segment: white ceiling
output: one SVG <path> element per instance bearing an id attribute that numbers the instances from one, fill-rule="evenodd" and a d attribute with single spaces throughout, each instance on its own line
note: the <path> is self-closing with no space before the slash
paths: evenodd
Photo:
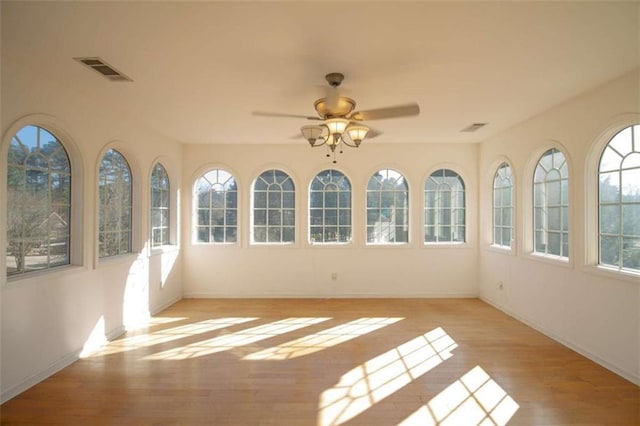
<path id="1" fill-rule="evenodd" d="M 622 74 L 640 65 L 640 3 L 636 2 L 387 2 L 101 2 L 2 2 L 2 61 L 22 65 L 70 90 L 90 97 L 106 108 L 116 108 L 139 119 L 142 124 L 170 138 L 187 143 L 303 143 L 294 137 L 305 119 L 252 117 L 253 110 L 312 115 L 314 100 L 322 95 L 327 72 L 345 73 L 344 94 L 357 100 L 357 109 L 370 109 L 418 101 L 422 113 L 417 117 L 371 122 L 371 126 L 384 134 L 367 143 L 392 143 L 477 142 Z M 135 80 L 131 83 L 113 83 L 71 59 L 77 56 L 98 56 Z M 473 134 L 459 132 L 472 122 L 489 122 L 488 126 Z"/>

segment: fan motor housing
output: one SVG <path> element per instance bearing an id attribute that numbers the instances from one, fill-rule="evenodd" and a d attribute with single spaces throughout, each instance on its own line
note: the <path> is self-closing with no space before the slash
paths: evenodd
<path id="1" fill-rule="evenodd" d="M 315 101 L 314 106 L 319 115 L 325 119 L 334 118 L 343 118 L 350 114 L 354 109 L 356 105 L 355 100 L 345 97 L 339 97 L 333 105 L 328 105 L 327 98 L 322 98 Z"/>

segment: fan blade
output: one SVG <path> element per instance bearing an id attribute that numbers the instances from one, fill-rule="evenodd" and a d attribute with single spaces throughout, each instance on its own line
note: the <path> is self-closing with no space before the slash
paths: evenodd
<path id="1" fill-rule="evenodd" d="M 355 111 L 348 119 L 359 121 L 366 121 L 402 117 L 418 115 L 420 111 L 419 105 L 416 102 L 411 104 L 408 104 L 391 107 L 360 111 Z"/>
<path id="2" fill-rule="evenodd" d="M 270 117 L 293 118 L 299 118 L 311 120 L 321 120 L 321 118 L 317 117 L 301 115 L 294 114 L 280 113 L 267 112 L 259 111 L 253 111 L 252 114 L 254 116 Z"/>
<path id="3" fill-rule="evenodd" d="M 366 137 L 365 140 L 371 139 L 379 136 L 384 134 L 376 129 L 366 126 L 369 127 L 369 132 L 368 132 Z"/>

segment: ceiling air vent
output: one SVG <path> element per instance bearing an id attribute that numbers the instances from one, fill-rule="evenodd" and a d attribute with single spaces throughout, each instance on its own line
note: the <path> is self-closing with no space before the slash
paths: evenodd
<path id="1" fill-rule="evenodd" d="M 467 132 L 469 133 L 474 132 L 480 129 L 488 124 L 489 123 L 474 123 L 461 130 L 461 132 Z"/>
<path id="2" fill-rule="evenodd" d="M 96 71 L 108 79 L 112 81 L 133 81 L 132 79 L 120 72 L 100 58 L 98 57 L 77 57 L 73 59 Z"/>

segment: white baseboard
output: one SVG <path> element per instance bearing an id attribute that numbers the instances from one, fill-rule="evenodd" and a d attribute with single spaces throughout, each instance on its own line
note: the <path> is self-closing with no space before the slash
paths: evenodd
<path id="1" fill-rule="evenodd" d="M 619 367 L 575 343 L 560 336 L 518 315 L 507 308 L 494 302 L 486 297 L 480 296 L 481 300 L 506 314 L 552 339 L 607 369 L 638 386 L 640 386 L 640 376 Z"/>
<path id="2" fill-rule="evenodd" d="M 82 347 L 64 356 L 45 369 L 27 378 L 20 383 L 13 386 L 6 390 L 3 390 L 0 396 L 0 404 L 5 402 L 11 399 L 35 385 L 77 361 L 80 357 L 80 353 L 82 352 Z M 106 340 L 112 340 L 125 333 L 125 329 L 123 325 L 116 328 L 105 334 Z"/>
<path id="3" fill-rule="evenodd" d="M 157 315 L 160 312 L 171 306 L 181 300 L 184 296 L 180 295 L 161 305 L 157 306 L 150 310 L 150 315 L 153 316 Z"/>
<path id="4" fill-rule="evenodd" d="M 388 298 L 392 299 L 427 298 L 478 298 L 478 293 L 417 293 L 395 294 L 391 293 L 387 294 L 344 293 L 338 294 L 310 294 L 288 293 L 256 293 L 252 294 L 236 293 L 187 292 L 186 292 L 185 292 L 182 298 L 211 299 L 248 299 L 252 298 L 261 299 L 276 299 L 280 298 L 285 299 L 347 299 Z"/>
<path id="5" fill-rule="evenodd" d="M 59 371 L 75 362 L 79 357 L 80 350 L 79 350 L 61 358 L 44 370 L 29 377 L 20 383 L 2 391 L 0 402 L 1 404 L 11 399 Z"/>

